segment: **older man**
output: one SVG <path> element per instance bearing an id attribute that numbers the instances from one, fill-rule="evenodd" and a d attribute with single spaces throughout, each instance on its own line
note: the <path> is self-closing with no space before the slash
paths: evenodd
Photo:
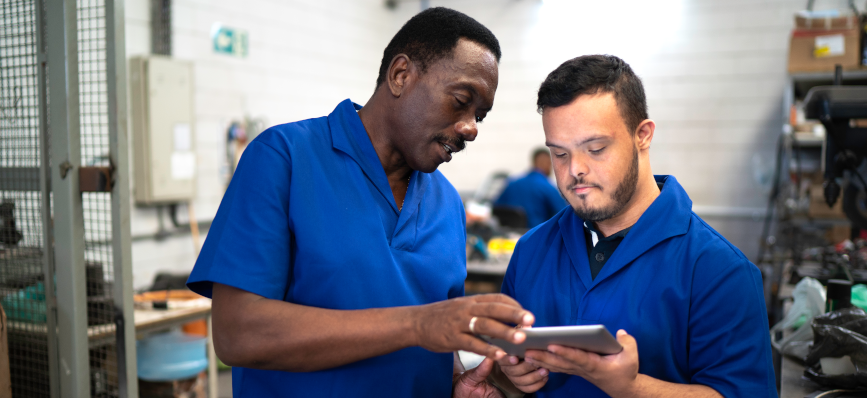
<path id="1" fill-rule="evenodd" d="M 327 117 L 276 126 L 258 136 L 246 150 L 222 202 L 188 283 L 193 290 L 213 298 L 215 349 L 222 360 L 232 366 L 235 397 L 438 397 L 454 395 L 496 396 L 500 392 L 484 381 L 495 360 L 506 354 L 472 335 L 476 332 L 523 342 L 524 334 L 502 323 L 532 325 L 534 317 L 505 295 L 462 297 L 466 274 L 464 213 L 458 193 L 436 169 L 476 137 L 478 124 L 492 108 L 498 80 L 499 45 L 492 32 L 471 18 L 450 9 L 432 8 L 417 15 L 404 25 L 385 49 L 375 92 L 363 108 L 346 99 Z M 490 357 L 481 367 L 463 374 L 453 352 L 461 348 Z"/>

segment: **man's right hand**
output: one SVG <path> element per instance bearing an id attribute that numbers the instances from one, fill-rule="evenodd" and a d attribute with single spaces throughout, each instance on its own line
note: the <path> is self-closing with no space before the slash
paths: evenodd
<path id="1" fill-rule="evenodd" d="M 524 393 L 532 393 L 538 391 L 548 382 L 549 370 L 534 365 L 514 356 L 506 356 L 497 362 L 501 371 L 517 389 Z"/>
<path id="2" fill-rule="evenodd" d="M 531 326 L 536 318 L 528 311 L 524 310 L 514 299 L 501 294 L 488 294 L 457 298 L 421 306 L 415 313 L 414 321 L 417 341 L 417 345 L 434 352 L 450 352 L 461 350 L 473 352 L 498 361 L 507 354 L 499 348 L 489 344 L 474 335 L 469 329 L 471 318 L 476 317 L 473 330 L 477 335 L 485 335 L 519 344 L 525 340 L 526 336 L 523 332 L 506 324 L 513 324 L 525 327 Z"/>

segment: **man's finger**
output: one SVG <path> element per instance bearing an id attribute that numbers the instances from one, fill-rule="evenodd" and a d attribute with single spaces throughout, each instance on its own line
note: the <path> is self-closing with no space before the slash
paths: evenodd
<path id="1" fill-rule="evenodd" d="M 532 313 L 519 307 L 498 302 L 484 302 L 474 305 L 470 310 L 471 315 L 476 316 L 494 319 L 506 323 L 514 324 L 525 327 L 532 325 L 535 319 Z"/>
<path id="2" fill-rule="evenodd" d="M 464 377 L 466 378 L 467 384 L 473 385 L 477 385 L 485 382 L 487 377 L 492 373 L 494 361 L 489 358 L 485 358 L 477 367 L 470 370 L 464 373 Z"/>
<path id="3" fill-rule="evenodd" d="M 624 347 L 624 351 L 628 351 L 637 350 L 637 343 L 634 337 L 629 335 L 625 330 L 621 329 L 617 331 L 616 336 L 617 341 Z"/>
<path id="4" fill-rule="evenodd" d="M 515 376 L 509 375 L 509 378 L 515 386 L 528 386 L 533 385 L 547 378 L 549 373 L 547 369 L 543 368 L 539 368 L 527 373 Z"/>
<path id="5" fill-rule="evenodd" d="M 526 392 L 533 392 L 537 391 L 543 387 L 548 381 L 548 377 L 547 376 L 543 378 L 543 379 L 536 383 L 531 385 L 518 387 L 521 389 Z"/>
<path id="6" fill-rule="evenodd" d="M 494 302 L 500 303 L 519 308 L 523 308 L 519 303 L 510 297 L 502 294 L 484 294 L 482 295 L 475 295 L 471 298 L 475 303 Z M 519 322 L 514 322 L 519 325 L 524 326 L 531 326 L 535 321 L 535 317 L 528 310 L 519 320 Z"/>
<path id="7" fill-rule="evenodd" d="M 574 363 L 579 366 L 583 367 L 592 362 L 598 361 L 601 357 L 597 354 L 569 347 L 557 345 L 550 345 L 548 348 L 549 351 Z"/>
<path id="8" fill-rule="evenodd" d="M 499 360 L 506 356 L 506 353 L 498 347 L 487 343 L 475 337 L 463 334 L 458 337 L 459 348 L 458 349 L 475 353 L 494 360 Z"/>
<path id="9" fill-rule="evenodd" d="M 530 373 L 539 369 L 539 367 L 530 363 L 523 361 L 518 364 L 514 365 L 500 365 L 502 372 L 510 376 L 518 376 Z"/>
<path id="10" fill-rule="evenodd" d="M 497 302 L 511 305 L 516 306 L 522 308 L 522 307 L 517 301 L 510 297 L 506 295 L 499 293 L 494 293 L 490 294 L 485 294 L 473 295 L 471 298 L 476 302 Z"/>
<path id="11" fill-rule="evenodd" d="M 576 365 L 580 367 L 581 365 L 572 362 L 556 354 L 548 352 L 535 350 L 528 350 L 526 354 L 525 353 L 527 360 L 541 367 L 551 369 L 555 368 L 562 369 L 568 369 Z"/>
<path id="12" fill-rule="evenodd" d="M 511 366 L 518 365 L 521 361 L 518 357 L 510 355 L 504 357 L 497 361 L 500 366 Z"/>
<path id="13" fill-rule="evenodd" d="M 505 340 L 515 344 L 520 344 L 526 339 L 526 335 L 523 331 L 505 325 L 497 321 L 487 318 L 477 317 L 474 326 L 474 332 L 477 334 Z"/>

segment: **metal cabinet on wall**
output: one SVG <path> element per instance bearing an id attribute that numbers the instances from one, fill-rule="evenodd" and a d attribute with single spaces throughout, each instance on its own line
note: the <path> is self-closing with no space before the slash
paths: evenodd
<path id="1" fill-rule="evenodd" d="M 177 60 L 164 56 L 138 56 L 130 59 L 130 92 L 133 141 L 136 149 L 134 156 L 134 196 L 137 203 L 144 204 L 187 201 L 194 199 L 196 186 L 195 179 L 196 174 L 195 133 L 193 98 L 193 71 L 191 62 Z"/>

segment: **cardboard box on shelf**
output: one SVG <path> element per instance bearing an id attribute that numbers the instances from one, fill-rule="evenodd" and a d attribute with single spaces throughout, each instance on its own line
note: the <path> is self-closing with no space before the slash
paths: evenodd
<path id="1" fill-rule="evenodd" d="M 811 29 L 824 30 L 847 29 L 858 28 L 859 24 L 859 20 L 857 16 L 853 15 L 830 17 L 810 17 L 803 15 L 795 15 L 795 29 Z"/>
<path id="2" fill-rule="evenodd" d="M 861 31 L 857 24 L 855 28 L 830 30 L 820 29 L 795 29 L 791 34 L 788 63 L 788 69 L 789 73 L 808 72 L 816 72 L 833 71 L 836 65 L 841 65 L 846 70 L 859 69 L 861 65 Z"/>
<path id="3" fill-rule="evenodd" d="M 823 188 L 821 184 L 815 184 L 810 189 L 810 205 L 808 215 L 813 218 L 836 219 L 847 219 L 842 209 L 842 197 L 838 199 L 833 207 L 828 206 L 825 200 L 823 192 Z"/>

